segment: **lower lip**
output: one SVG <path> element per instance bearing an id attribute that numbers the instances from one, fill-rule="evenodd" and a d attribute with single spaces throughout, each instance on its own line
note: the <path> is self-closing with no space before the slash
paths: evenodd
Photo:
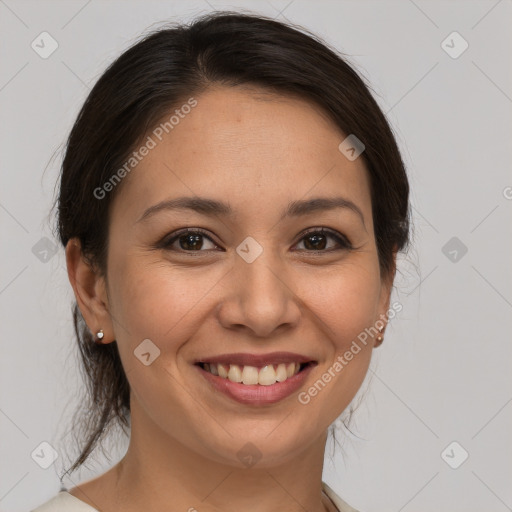
<path id="1" fill-rule="evenodd" d="M 304 383 L 316 363 L 310 364 L 297 374 L 287 379 L 283 382 L 277 382 L 271 385 L 247 385 L 240 383 L 233 382 L 226 378 L 216 376 L 205 370 L 200 365 L 195 365 L 198 369 L 200 373 L 214 388 L 240 403 L 252 405 L 264 405 L 276 403 L 289 396 L 300 388 Z"/>

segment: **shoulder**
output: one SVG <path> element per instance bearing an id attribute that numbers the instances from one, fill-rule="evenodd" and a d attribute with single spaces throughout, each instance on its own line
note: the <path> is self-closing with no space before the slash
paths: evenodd
<path id="1" fill-rule="evenodd" d="M 72 495 L 66 491 L 61 491 L 49 500 L 30 512 L 98 512 L 96 509 Z M 325 492 L 336 506 L 340 512 L 359 512 L 349 505 L 343 500 L 323 481 L 322 486 Z"/>
<path id="2" fill-rule="evenodd" d="M 59 493 L 38 507 L 29 512 L 97 512 L 99 511 L 66 491 L 60 491 Z"/>
<path id="3" fill-rule="evenodd" d="M 322 487 L 324 491 L 328 496 L 337 508 L 338 508 L 339 512 L 360 512 L 352 507 L 347 503 L 340 497 L 324 482 L 322 482 Z"/>

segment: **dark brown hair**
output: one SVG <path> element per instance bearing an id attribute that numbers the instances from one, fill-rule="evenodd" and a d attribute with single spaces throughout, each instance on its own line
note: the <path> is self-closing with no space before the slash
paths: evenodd
<path id="1" fill-rule="evenodd" d="M 409 241 L 409 186 L 403 162 L 390 126 L 370 92 L 370 88 L 344 58 L 307 30 L 255 15 L 230 12 L 217 12 L 200 17 L 188 25 L 176 25 L 156 30 L 125 51 L 102 75 L 89 94 L 70 133 L 62 166 L 58 200 L 58 234 L 64 247 L 73 236 L 80 240 L 84 256 L 105 278 L 108 244 L 109 207 L 122 186 L 116 187 L 101 199 L 97 199 L 94 190 L 106 183 L 123 164 L 142 139 L 166 114 L 215 83 L 229 87 L 241 85 L 257 86 L 282 95 L 297 95 L 315 104 L 346 135 L 353 134 L 365 145 L 362 157 L 370 177 L 374 230 L 382 278 L 394 277 L 393 251 L 405 249 Z M 74 323 L 86 381 L 88 403 L 82 402 L 75 428 L 80 430 L 80 454 L 68 472 L 79 469 L 113 424 L 130 427 L 130 388 L 120 360 L 116 342 L 96 345 L 75 302 L 73 310 Z"/>

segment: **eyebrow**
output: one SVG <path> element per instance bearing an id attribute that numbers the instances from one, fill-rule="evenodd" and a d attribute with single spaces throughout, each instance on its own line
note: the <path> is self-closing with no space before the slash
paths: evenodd
<path id="1" fill-rule="evenodd" d="M 219 201 L 211 199 L 199 197 L 180 197 L 162 201 L 148 208 L 136 222 L 137 223 L 145 220 L 159 212 L 163 211 L 182 210 L 191 210 L 203 215 L 218 216 L 216 215 L 227 216 L 234 214 L 233 210 L 229 204 Z M 327 211 L 341 208 L 350 210 L 358 215 L 365 227 L 364 217 L 362 211 L 356 204 L 349 200 L 342 197 L 333 197 L 331 198 L 321 197 L 304 200 L 298 200 L 290 202 L 282 215 L 280 221 L 287 217 L 297 217 L 306 215 L 320 211 Z"/>

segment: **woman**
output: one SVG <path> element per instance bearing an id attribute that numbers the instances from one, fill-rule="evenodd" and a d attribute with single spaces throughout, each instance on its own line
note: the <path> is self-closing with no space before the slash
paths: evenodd
<path id="1" fill-rule="evenodd" d="M 226 12 L 207 15 L 188 25 L 155 31 L 121 55 L 99 79 L 81 110 L 70 135 L 63 164 L 58 203 L 58 227 L 77 304 L 74 312 L 75 328 L 91 392 L 91 407 L 85 411 L 87 437 L 82 452 L 70 471 L 80 467 L 110 426 L 120 424 L 130 428 L 130 445 L 122 460 L 103 475 L 60 493 L 35 511 L 219 511 L 355 511 L 321 480 L 328 427 L 347 409 L 367 373 L 373 349 L 382 342 L 388 319 L 397 252 L 406 249 L 409 233 L 409 187 L 402 159 L 388 123 L 360 76 L 338 55 L 310 33 L 258 16 Z"/>

